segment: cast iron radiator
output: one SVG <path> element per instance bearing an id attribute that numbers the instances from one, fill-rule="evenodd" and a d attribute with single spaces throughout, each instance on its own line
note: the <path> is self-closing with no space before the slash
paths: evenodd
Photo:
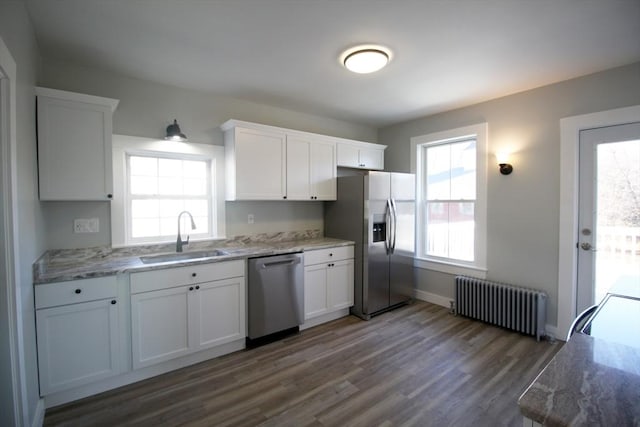
<path id="1" fill-rule="evenodd" d="M 455 276 L 455 313 L 461 315 L 479 320 L 526 334 L 535 336 L 538 341 L 545 336 L 546 314 L 546 303 L 547 297 L 545 293 L 540 291 L 466 276 Z"/>

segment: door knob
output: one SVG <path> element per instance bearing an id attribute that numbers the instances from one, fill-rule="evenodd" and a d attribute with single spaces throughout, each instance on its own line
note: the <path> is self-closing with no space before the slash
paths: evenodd
<path id="1" fill-rule="evenodd" d="M 587 242 L 584 242 L 580 244 L 581 249 L 585 250 L 586 251 L 595 251 L 595 247 L 594 249 L 591 244 Z"/>

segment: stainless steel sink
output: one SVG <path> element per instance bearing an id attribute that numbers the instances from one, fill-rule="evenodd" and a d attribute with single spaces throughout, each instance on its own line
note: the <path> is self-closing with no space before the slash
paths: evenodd
<path id="1" fill-rule="evenodd" d="M 149 264 L 169 262 L 186 261 L 207 258 L 229 255 L 228 253 L 221 250 L 215 249 L 213 250 L 208 250 L 187 252 L 152 255 L 138 257 L 142 263 Z"/>

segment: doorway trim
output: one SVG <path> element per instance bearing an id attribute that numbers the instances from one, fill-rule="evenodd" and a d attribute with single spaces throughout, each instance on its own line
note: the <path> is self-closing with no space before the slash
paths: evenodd
<path id="1" fill-rule="evenodd" d="M 13 419 L 16 425 L 23 425 L 26 419 L 25 415 L 23 373 L 23 367 L 20 361 L 20 345 L 17 288 L 20 282 L 19 255 L 16 237 L 18 233 L 17 218 L 17 181 L 15 166 L 17 161 L 16 152 L 17 148 L 16 137 L 16 63 L 4 42 L 0 37 L 0 151 L 1 172 L 0 183 L 0 209 L 2 209 L 2 226 L 4 237 L 2 244 L 4 256 L 2 262 L 5 268 L 0 279 L 0 293 L 5 297 L 6 307 L 0 307 L 6 311 L 8 322 L 8 342 L 1 343 L 9 352 L 11 367 L 11 384 L 13 395 Z"/>
<path id="2" fill-rule="evenodd" d="M 564 339 L 576 314 L 577 276 L 577 267 L 578 217 L 579 149 L 579 136 L 581 130 L 625 124 L 640 121 L 640 105 L 563 118 L 560 121 L 561 134 L 560 149 L 560 167 L 559 236 L 558 297 L 558 338 Z"/>

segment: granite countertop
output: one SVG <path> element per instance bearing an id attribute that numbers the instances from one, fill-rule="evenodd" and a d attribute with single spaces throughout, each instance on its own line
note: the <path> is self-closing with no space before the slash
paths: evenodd
<path id="1" fill-rule="evenodd" d="M 636 318 L 640 312 L 640 300 L 628 296 L 621 302 L 618 295 L 610 294 L 589 323 L 593 325 L 591 335 L 575 332 L 519 399 L 520 412 L 526 417 L 545 426 L 572 426 L 595 425 L 640 426 L 640 349 L 638 337 L 640 332 Z"/>
<path id="2" fill-rule="evenodd" d="M 240 236 L 229 239 L 194 242 L 185 247 L 185 253 L 207 250 L 218 249 L 225 251 L 224 255 L 202 258 L 143 264 L 139 256 L 175 253 L 175 244 L 150 245 L 121 248 L 101 247 L 77 249 L 51 250 L 44 253 L 33 265 L 33 283 L 37 285 L 71 280 L 114 275 L 118 274 L 217 262 L 294 252 L 300 252 L 338 246 L 351 245 L 355 242 L 322 237 L 316 229 L 308 232 L 275 233 L 247 236 Z"/>

